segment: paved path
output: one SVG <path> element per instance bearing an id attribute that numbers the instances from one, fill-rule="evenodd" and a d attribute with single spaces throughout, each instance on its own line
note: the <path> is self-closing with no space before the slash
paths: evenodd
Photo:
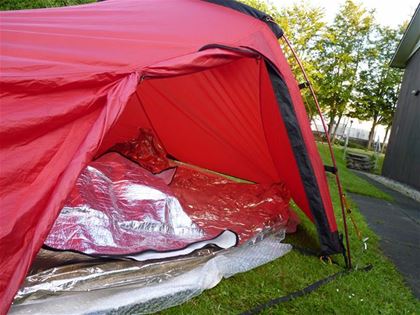
<path id="1" fill-rule="evenodd" d="M 420 203 L 375 181 L 358 171 L 357 174 L 394 198 L 393 203 L 386 201 L 355 194 L 350 194 L 353 201 L 358 205 L 360 210 L 367 220 L 369 225 L 381 238 L 381 246 L 386 256 L 390 258 L 404 277 L 416 297 L 420 300 Z"/>

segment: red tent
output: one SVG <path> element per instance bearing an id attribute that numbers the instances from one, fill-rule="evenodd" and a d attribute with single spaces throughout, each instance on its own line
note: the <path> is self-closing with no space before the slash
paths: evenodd
<path id="1" fill-rule="evenodd" d="M 260 183 L 286 182 L 294 200 L 316 225 L 323 255 L 342 252 L 323 165 L 318 153 L 298 87 L 278 42 L 283 32 L 267 15 L 234 1 L 220 0 L 201 1 L 197 0 L 168 1 L 148 0 L 110 0 L 105 2 L 62 8 L 1 12 L 1 113 L 0 136 L 1 141 L 0 284 L 0 313 L 5 313 L 35 256 L 42 245 L 77 177 L 87 163 L 116 143 L 132 138 L 141 126 L 151 127 L 169 154 L 179 160 L 219 172 Z"/>

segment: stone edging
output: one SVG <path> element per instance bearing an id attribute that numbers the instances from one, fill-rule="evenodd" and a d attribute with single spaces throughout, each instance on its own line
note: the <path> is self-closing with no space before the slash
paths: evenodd
<path id="1" fill-rule="evenodd" d="M 414 199 L 415 201 L 420 202 L 420 192 L 413 188 L 394 180 L 381 176 L 364 172 L 363 174 L 364 174 L 370 178 L 384 185 L 405 195 L 410 198 Z"/>

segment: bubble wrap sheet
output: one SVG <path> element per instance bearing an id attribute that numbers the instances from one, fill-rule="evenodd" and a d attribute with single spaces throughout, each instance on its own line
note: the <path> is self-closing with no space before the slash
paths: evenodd
<path id="1" fill-rule="evenodd" d="M 291 245 L 280 243 L 284 236 L 284 231 L 275 235 L 271 235 L 260 241 L 248 242 L 236 248 L 232 248 L 196 258 L 172 261 L 170 266 L 155 270 L 149 268 L 136 266 L 136 262 L 115 262 L 113 266 L 108 266 L 105 273 L 118 273 L 118 269 L 123 271 L 118 281 L 108 283 L 103 273 L 101 280 L 109 284 L 106 286 L 86 287 L 86 281 L 80 286 L 65 290 L 62 285 L 64 280 L 59 277 L 52 281 L 45 276 L 43 283 L 42 275 L 38 275 L 37 284 L 39 290 L 44 288 L 44 294 L 35 299 L 22 300 L 20 304 L 15 303 L 10 310 L 10 314 L 120 314 L 147 314 L 159 311 L 182 303 L 217 285 L 223 278 L 227 278 L 241 272 L 245 272 L 278 258 L 282 256 L 291 250 Z M 101 268 L 91 268 L 91 273 L 86 272 L 85 280 L 99 272 Z M 142 268 L 148 272 L 139 276 L 137 272 Z M 42 274 L 46 276 L 47 270 Z M 54 270 L 49 272 L 54 274 Z"/>

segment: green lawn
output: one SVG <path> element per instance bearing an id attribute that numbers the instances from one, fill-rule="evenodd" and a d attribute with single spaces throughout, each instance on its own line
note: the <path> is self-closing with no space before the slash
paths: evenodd
<path id="1" fill-rule="evenodd" d="M 420 314 L 420 304 L 405 285 L 401 276 L 396 270 L 394 265 L 385 257 L 379 247 L 378 236 L 369 229 L 366 222 L 354 203 L 349 200 L 353 210 L 353 215 L 364 237 L 369 237 L 367 250 L 363 250 L 363 245 L 357 238 L 353 227 L 349 221 L 349 227 L 353 264 L 356 269 L 370 263 L 374 267 L 369 273 L 357 271 L 336 280 L 303 297 L 284 303 L 262 313 L 265 314 L 316 314 L 320 313 L 329 314 Z M 297 251 L 293 251 L 283 257 L 253 270 L 222 281 L 218 286 L 179 306 L 160 312 L 164 314 L 237 314 L 272 298 L 284 295 L 302 288 L 322 278 L 339 271 L 342 267 L 321 263 L 318 258 L 303 255 Z M 335 149 L 341 179 L 347 190 L 385 199 L 391 198 L 345 168 L 340 149 Z M 287 236 L 285 242 L 307 247 L 317 248 L 317 237 L 314 226 L 306 217 L 300 215 L 302 222 L 296 234 Z M 339 228 L 342 231 L 342 221 L 338 195 L 333 175 L 327 174 Z M 320 145 L 321 154 L 326 164 L 330 164 L 326 149 Z M 337 255 L 336 259 L 343 267 L 343 259 Z"/>
<path id="2" fill-rule="evenodd" d="M 34 8 L 57 7 L 83 4 L 91 2 L 95 2 L 95 0 L 0 0 L 0 10 L 16 10 Z"/>
<path id="3" fill-rule="evenodd" d="M 343 149 L 341 147 L 335 146 L 334 150 L 340 177 L 343 185 L 346 191 L 377 198 L 392 201 L 392 197 L 384 192 L 371 185 L 365 180 L 361 178 L 351 171 L 346 168 Z M 332 165 L 327 145 L 319 143 L 318 146 L 319 151 L 323 159 L 325 164 Z M 354 149 L 350 149 L 351 151 L 356 150 Z M 381 163 L 383 163 L 383 157 Z"/>

